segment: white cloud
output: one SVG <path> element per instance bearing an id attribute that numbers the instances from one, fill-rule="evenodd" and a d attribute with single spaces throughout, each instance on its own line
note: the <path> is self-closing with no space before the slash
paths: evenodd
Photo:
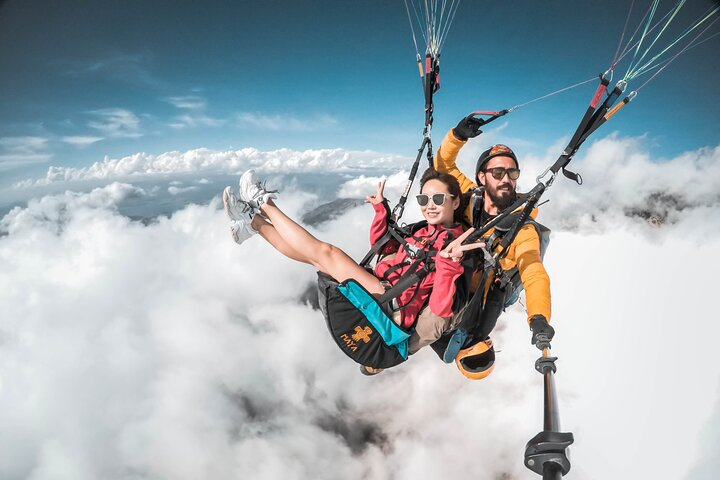
<path id="1" fill-rule="evenodd" d="M 348 198 L 364 198 L 370 194 L 375 192 L 378 184 L 381 180 L 385 179 L 384 195 L 393 204 L 398 201 L 404 190 L 408 177 L 408 172 L 400 172 L 387 176 L 369 176 L 361 175 L 346 182 L 339 189 L 338 196 Z M 419 178 L 417 178 L 413 186 L 417 191 L 419 183 Z M 411 196 L 409 200 L 410 206 L 414 201 L 414 197 Z"/>
<path id="2" fill-rule="evenodd" d="M 49 139 L 42 137 L 24 136 L 22 137 L 6 137 L 0 138 L 0 147 L 10 150 L 21 152 L 26 152 L 31 153 L 38 149 L 45 147 Z"/>
<path id="3" fill-rule="evenodd" d="M 570 163 L 569 168 L 583 174 L 584 184 L 580 187 L 560 175 L 543 199 L 551 201 L 540 209 L 540 220 L 562 229 L 588 228 L 598 231 L 606 228 L 618 219 L 633 216 L 655 223 L 671 223 L 705 209 L 714 210 L 720 206 L 720 195 L 717 188 L 720 183 L 720 146 L 703 148 L 668 159 L 652 159 L 647 150 L 645 138 L 622 137 L 612 134 L 589 145 Z M 360 198 L 364 197 L 381 175 L 388 176 L 387 195 L 393 202 L 399 198 L 412 158 L 386 155 L 377 152 L 334 149 L 296 151 L 285 149 L 267 151 L 245 148 L 240 150 L 219 152 L 203 149 L 152 155 L 141 153 L 118 159 L 107 159 L 84 168 L 49 167 L 46 177 L 38 180 L 17 182 L 15 187 L 24 189 L 66 181 L 110 181 L 144 177 L 150 178 L 175 174 L 236 174 L 250 168 L 266 173 L 319 173 L 354 174 L 354 179 L 343 185 L 339 195 Z M 522 191 L 534 187 L 536 176 L 553 164 L 565 141 L 561 139 L 542 156 L 518 151 L 522 173 L 519 184 Z M 487 138 L 472 142 L 460 153 L 458 164 L 463 171 L 472 173 L 477 156 L 490 142 L 503 141 L 503 137 Z"/>
<path id="4" fill-rule="evenodd" d="M 217 127 L 225 125 L 231 122 L 242 128 L 255 128 L 274 131 L 297 131 L 302 132 L 323 130 L 338 124 L 338 120 L 329 115 L 316 115 L 309 117 L 300 117 L 289 114 L 282 114 L 270 115 L 258 112 L 239 112 L 235 114 L 232 120 L 214 117 L 207 114 L 207 100 L 199 95 L 168 96 L 162 99 L 184 113 L 172 118 L 168 125 L 172 128 L 179 129 L 201 127 Z"/>
<path id="5" fill-rule="evenodd" d="M 128 110 L 119 108 L 113 108 L 111 109 L 103 109 L 95 110 L 90 112 L 96 119 L 89 122 L 88 126 L 101 132 L 107 137 L 116 138 L 136 138 L 142 136 L 140 129 L 140 119 L 132 112 Z"/>
<path id="6" fill-rule="evenodd" d="M 184 114 L 173 117 L 169 125 L 172 128 L 178 129 L 187 128 L 192 128 L 201 126 L 212 127 L 217 127 L 226 124 L 226 120 L 214 118 L 200 114 Z"/>
<path id="7" fill-rule="evenodd" d="M 187 95 L 183 96 L 176 96 L 166 97 L 164 100 L 172 105 L 176 108 L 186 110 L 203 110 L 207 104 L 206 100 L 202 97 L 195 95 Z"/>
<path id="8" fill-rule="evenodd" d="M 0 347 L 3 360 L 0 364 L 0 478 L 116 478 L 125 474 L 153 478 L 250 478 L 262 480 L 281 478 L 463 478 L 469 471 L 488 478 L 531 478 L 521 461 L 526 441 L 542 428 L 542 378 L 532 367 L 539 353 L 529 345 L 529 333 L 520 307 L 504 314 L 495 338 L 500 350 L 497 367 L 488 379 L 473 383 L 425 350 L 400 367 L 372 378 L 364 378 L 328 337 L 321 315 L 296 300 L 315 276 L 312 269 L 281 257 L 256 236 L 239 247 L 232 242 L 218 199 L 206 206 L 193 205 L 147 225 L 119 216 L 116 203 L 143 192 L 129 185 L 116 184 L 84 194 L 65 193 L 31 201 L 26 208 L 17 208 L 0 221 Z M 576 443 L 572 453 L 574 479 L 610 478 L 619 470 L 628 478 L 679 478 L 714 454 L 704 443 L 706 422 L 717 414 L 720 367 L 713 357 L 720 330 L 713 306 L 714 272 L 720 269 L 720 231 L 699 240 L 687 234 L 697 223 L 691 215 L 658 230 L 646 225 L 642 236 L 626 228 L 633 220 L 597 234 L 556 232 L 546 262 L 552 281 L 562 427 L 575 433 Z M 343 247 L 356 258 L 365 253 L 371 208 L 363 205 L 312 232 Z M 277 200 L 295 219 L 314 194 L 286 190 Z M 666 450 L 668 434 L 684 440 L 673 445 L 673 455 L 658 463 L 657 452 Z M 606 449 L 622 438 L 621 453 Z M 720 217 L 707 215 L 706 221 L 717 224 Z"/>
<path id="9" fill-rule="evenodd" d="M 179 194 L 198 190 L 198 187 L 196 186 L 181 187 L 175 186 L 169 186 L 168 188 L 168 192 L 172 195 L 177 195 Z"/>
<path id="10" fill-rule="evenodd" d="M 237 124 L 242 127 L 250 127 L 264 130 L 279 131 L 313 131 L 324 130 L 337 124 L 339 122 L 334 117 L 327 115 L 322 115 L 302 118 L 287 114 L 282 114 L 270 115 L 254 112 L 241 112 L 236 115 Z"/>
<path id="11" fill-rule="evenodd" d="M 204 98 L 197 95 L 186 95 L 184 96 L 178 96 L 166 97 L 164 100 L 172 105 L 176 108 L 184 112 L 180 115 L 174 116 L 168 125 L 172 128 L 178 129 L 200 127 L 218 127 L 226 124 L 228 120 L 211 117 L 205 113 L 207 102 Z"/>
<path id="12" fill-rule="evenodd" d="M 560 175 L 543 199 L 551 201 L 540 209 L 540 220 L 561 229 L 589 228 L 597 232 L 609 227 L 614 222 L 627 216 L 642 218 L 653 223 L 676 223 L 684 216 L 696 214 L 702 210 L 715 211 L 720 205 L 720 146 L 703 148 L 668 159 L 653 159 L 648 152 L 646 138 L 620 137 L 614 133 L 588 145 L 568 167 L 583 174 L 584 184 L 579 186 Z M 18 181 L 14 186 L 19 189 L 57 184 L 66 181 L 127 181 L 131 179 L 163 177 L 182 174 L 236 174 L 253 167 L 262 173 L 309 173 L 351 175 L 355 178 L 344 184 L 340 196 L 363 198 L 381 176 L 388 176 L 387 195 L 394 202 L 399 198 L 412 158 L 367 151 L 332 149 L 296 151 L 287 149 L 263 151 L 252 148 L 231 151 L 214 151 L 202 149 L 153 155 L 139 153 L 118 159 L 107 159 L 84 168 L 50 167 L 44 179 Z M 519 183 L 520 189 L 526 191 L 534 186 L 536 177 L 555 161 L 567 139 L 561 139 L 541 155 L 518 151 L 522 173 Z M 458 164 L 463 172 L 473 172 L 477 155 L 490 144 L 505 139 L 497 136 L 473 141 L 460 152 Z M 709 228 L 715 224 L 702 223 Z"/>
<path id="13" fill-rule="evenodd" d="M 703 148 L 682 154 L 672 159 L 653 160 L 644 147 L 644 140 L 640 138 L 623 138 L 613 134 L 594 143 L 581 155 L 570 163 L 568 169 L 581 173 L 584 181 L 581 187 L 560 175 L 547 195 L 551 202 L 544 210 L 548 210 L 548 222 L 568 226 L 584 222 L 594 223 L 592 216 L 601 217 L 607 222 L 613 222 L 618 217 L 628 214 L 646 216 L 649 220 L 659 222 L 677 222 L 683 216 L 701 208 L 715 209 L 720 207 L 720 146 Z M 553 163 L 556 157 L 547 155 L 543 157 L 527 157 L 521 160 L 525 175 L 530 174 L 524 184 L 530 187 L 536 175 Z"/>
<path id="14" fill-rule="evenodd" d="M 132 185 L 115 182 L 101 188 L 96 188 L 87 193 L 79 193 L 68 191 L 59 195 L 52 195 L 30 200 L 26 208 L 18 207 L 13 208 L 7 215 L 0 220 L 0 230 L 12 234 L 17 230 L 32 230 L 41 226 L 51 229 L 60 228 L 70 219 L 69 215 L 86 208 L 93 209 L 112 209 L 120 202 L 130 197 L 142 196 L 146 193 L 141 189 Z"/>
<path id="15" fill-rule="evenodd" d="M 240 150 L 218 152 L 205 149 L 198 149 L 185 152 L 169 152 L 158 155 L 139 153 L 118 159 L 106 159 L 84 168 L 62 167 L 50 167 L 44 179 L 35 180 L 34 185 L 46 185 L 61 181 L 94 180 L 103 179 L 107 180 L 124 179 L 130 177 L 160 175 L 174 173 L 238 173 L 250 168 L 275 172 L 342 172 L 372 169 L 397 168 L 407 164 L 408 158 L 369 151 L 350 151 L 339 149 L 329 149 L 296 151 L 285 149 L 264 152 L 253 148 L 245 148 Z M 15 186 L 27 186 L 26 181 Z"/>
<path id="16" fill-rule="evenodd" d="M 0 138 L 0 171 L 50 161 L 52 154 L 49 149 L 49 139 L 43 137 L 29 136 L 24 136 L 20 137 L 6 137 Z"/>
<path id="17" fill-rule="evenodd" d="M 88 146 L 97 142 L 103 140 L 103 137 L 89 136 L 66 136 L 62 137 L 62 141 L 66 143 L 80 147 Z"/>
<path id="18" fill-rule="evenodd" d="M 12 188 L 18 190 L 23 189 L 27 189 L 32 187 L 36 184 L 33 180 L 29 179 L 25 179 L 25 180 L 20 181 L 13 184 Z"/>
<path id="19" fill-rule="evenodd" d="M 71 69 L 65 73 L 71 76 L 100 76 L 117 82 L 155 88 L 163 86 L 163 82 L 152 73 L 152 56 L 147 52 L 130 53 L 126 52 L 110 52 L 102 58 L 90 61 L 75 61 L 65 62 Z"/>

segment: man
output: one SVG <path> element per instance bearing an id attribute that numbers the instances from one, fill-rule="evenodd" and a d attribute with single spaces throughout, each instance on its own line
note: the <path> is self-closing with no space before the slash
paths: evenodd
<path id="1" fill-rule="evenodd" d="M 472 191 L 471 199 L 464 213 L 464 220 L 470 226 L 481 227 L 514 202 L 518 195 L 516 190 L 517 182 L 520 172 L 517 157 L 511 149 L 504 145 L 495 145 L 482 153 L 476 164 L 474 181 L 463 174 L 456 165 L 457 154 L 470 138 L 480 135 L 480 120 L 471 115 L 461 120 L 456 127 L 447 133 L 436 154 L 434 164 L 436 171 L 449 173 L 458 179 L 463 193 Z M 542 350 L 553 336 L 554 330 L 548 324 L 551 315 L 550 282 L 541 260 L 539 233 L 533 224 L 525 223 L 509 247 L 506 255 L 499 260 L 502 271 L 510 271 L 517 267 L 526 295 L 527 320 L 533 332 L 532 343 Z M 493 275 L 489 275 L 483 289 L 483 294 L 487 296 L 491 285 L 498 280 Z M 473 288 L 480 282 L 480 275 L 476 275 L 473 280 Z M 530 216 L 534 219 L 538 213 L 535 208 Z M 492 234 L 492 230 L 486 234 L 485 239 Z"/>

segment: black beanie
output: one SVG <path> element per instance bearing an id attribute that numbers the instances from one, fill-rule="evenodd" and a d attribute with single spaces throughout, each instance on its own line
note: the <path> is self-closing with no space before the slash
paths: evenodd
<path id="1" fill-rule="evenodd" d="M 475 177 L 479 173 L 488 162 L 491 159 L 498 156 L 506 156 L 511 158 L 515 161 L 517 169 L 519 168 L 519 164 L 517 159 L 514 153 L 510 148 L 505 145 L 500 144 L 496 144 L 491 147 L 483 152 L 478 159 L 476 166 Z"/>

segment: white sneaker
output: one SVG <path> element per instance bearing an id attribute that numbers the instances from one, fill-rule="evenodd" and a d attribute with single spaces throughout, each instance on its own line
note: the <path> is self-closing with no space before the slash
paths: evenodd
<path id="1" fill-rule="evenodd" d="M 251 223 L 256 213 L 254 209 L 249 204 L 238 199 L 231 187 L 226 187 L 223 193 L 223 201 L 225 212 L 231 220 L 231 233 L 233 238 L 236 243 L 240 244 L 258 232 L 252 228 Z"/>
<path id="2" fill-rule="evenodd" d="M 236 221 L 238 220 L 245 221 L 249 217 L 250 221 L 256 212 L 248 203 L 243 201 L 238 198 L 232 188 L 229 186 L 223 190 L 223 199 L 224 209 L 230 220 Z"/>
<path id="3" fill-rule="evenodd" d="M 233 239 L 237 244 L 241 244 L 252 236 L 257 233 L 250 225 L 251 224 L 241 221 L 237 221 L 233 220 L 231 223 L 231 234 Z"/>
<path id="4" fill-rule="evenodd" d="M 251 207 L 259 210 L 261 205 L 268 202 L 268 200 L 277 198 L 276 191 L 270 191 L 266 189 L 264 185 L 258 180 L 254 170 L 251 169 L 245 172 L 244 172 L 239 181 L 240 191 L 240 199 L 243 201 L 248 203 Z"/>

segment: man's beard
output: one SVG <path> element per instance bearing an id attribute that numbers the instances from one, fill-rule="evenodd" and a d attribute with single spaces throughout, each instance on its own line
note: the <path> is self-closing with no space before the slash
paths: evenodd
<path id="1" fill-rule="evenodd" d="M 497 189 L 486 188 L 486 192 L 489 196 L 491 200 L 494 204 L 499 210 L 504 210 L 515 202 L 517 198 L 517 192 L 510 186 L 509 190 L 497 188 Z M 505 184 L 498 187 L 504 187 L 509 184 Z"/>

